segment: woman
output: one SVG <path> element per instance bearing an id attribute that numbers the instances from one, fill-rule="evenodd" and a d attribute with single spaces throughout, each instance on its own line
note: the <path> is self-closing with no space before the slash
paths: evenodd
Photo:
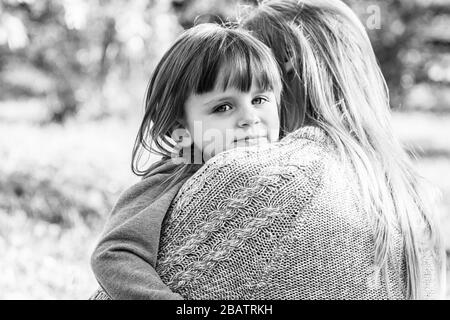
<path id="1" fill-rule="evenodd" d="M 187 298 L 285 298 L 354 299 L 417 299 L 442 297 L 444 290 L 444 253 L 425 190 L 407 155 L 392 132 L 387 90 L 366 32 L 355 14 L 341 1 L 275 0 L 264 2 L 242 19 L 241 26 L 249 31 L 272 49 L 282 71 L 284 90 L 282 116 L 285 132 L 294 132 L 272 149 L 227 152 L 209 162 L 183 186 L 163 227 L 157 271 L 168 286 Z"/>

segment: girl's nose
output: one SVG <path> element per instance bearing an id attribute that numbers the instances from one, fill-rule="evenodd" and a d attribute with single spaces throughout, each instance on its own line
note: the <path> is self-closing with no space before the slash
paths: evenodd
<path id="1" fill-rule="evenodd" d="M 238 126 L 241 127 L 251 126 L 260 122 L 259 116 L 258 116 L 256 111 L 253 105 L 245 107 L 244 106 L 241 110 L 238 121 Z"/>

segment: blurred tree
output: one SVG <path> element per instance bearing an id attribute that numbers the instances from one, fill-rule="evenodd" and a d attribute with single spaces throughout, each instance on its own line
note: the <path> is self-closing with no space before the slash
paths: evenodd
<path id="1" fill-rule="evenodd" d="M 2 18 L 0 24 L 0 84 L 3 89 L 0 98 L 11 95 L 45 96 L 50 110 L 49 121 L 61 122 L 78 113 L 80 108 L 92 95 L 98 95 L 99 99 L 95 100 L 99 114 L 108 112 L 108 100 L 105 96 L 104 88 L 111 75 L 120 73 L 116 82 L 120 82 L 120 77 L 125 77 L 135 70 L 151 65 L 162 49 L 176 36 L 178 24 L 170 15 L 170 4 L 165 1 L 137 0 L 131 3 L 124 0 L 65 0 L 61 1 L 47 0 L 0 0 L 0 14 Z M 44 88 L 36 88 L 34 81 L 36 73 L 49 80 Z M 33 76 L 27 77 L 17 77 L 19 69 Z M 22 26 L 19 31 L 17 25 Z"/>
<path id="2" fill-rule="evenodd" d="M 417 109 L 439 111 L 450 111 L 450 29 L 450 0 L 391 0 L 387 1 L 375 0 L 369 1 L 343 0 L 356 11 L 368 31 L 378 59 L 390 90 L 392 108 Z M 380 25 L 371 29 L 370 20 L 378 12 L 380 16 Z"/>
<path id="3" fill-rule="evenodd" d="M 24 28 L 25 34 L 29 41 L 20 46 L 11 46 L 8 40 L 9 50 L 6 55 L 7 66 L 13 73 L 16 65 L 26 65 L 30 69 L 36 69 L 51 78 L 53 82 L 51 92 L 44 92 L 48 94 L 52 94 L 57 98 L 52 100 L 54 104 L 51 116 L 52 120 L 61 122 L 68 116 L 76 113 L 78 105 L 74 90 L 81 74 L 82 67 L 77 60 L 70 58 L 75 50 L 82 45 L 80 37 L 65 25 L 62 17 L 64 8 L 61 4 L 50 1 L 35 2 L 31 1 L 2 1 L 3 8 L 10 16 L 20 20 Z M 29 95 L 37 94 L 33 91 L 34 85 L 27 83 L 30 79 L 23 79 L 23 83 L 15 83 L 27 89 Z M 15 38 L 13 34 L 9 31 L 7 39 Z"/>

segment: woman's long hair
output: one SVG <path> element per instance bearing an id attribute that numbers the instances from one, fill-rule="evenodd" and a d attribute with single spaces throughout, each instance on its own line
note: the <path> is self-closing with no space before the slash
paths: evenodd
<path id="1" fill-rule="evenodd" d="M 312 123 L 323 128 L 336 144 L 341 155 L 353 164 L 359 181 L 364 207 L 374 225 L 375 262 L 385 274 L 391 252 L 393 231 L 398 227 L 403 237 L 406 270 L 407 298 L 421 299 L 423 275 L 421 269 L 420 252 L 426 244 L 431 244 L 431 250 L 441 269 L 439 274 L 444 274 L 443 261 L 443 248 L 438 228 L 434 225 L 430 197 L 422 185 L 422 180 L 415 171 L 408 156 L 394 135 L 392 130 L 387 86 L 378 65 L 366 31 L 357 17 L 347 5 L 337 0 L 271 0 L 263 2 L 241 18 L 240 24 L 272 49 L 282 71 L 283 88 L 281 121 L 287 131 L 291 132 L 306 123 Z M 297 104 L 293 108 L 292 100 Z"/>
<path id="2" fill-rule="evenodd" d="M 254 81 L 261 89 L 273 91 L 278 101 L 281 93 L 281 81 L 278 66 L 269 48 L 260 41 L 250 35 L 248 31 L 228 28 L 209 23 L 196 26 L 182 33 L 161 59 L 152 75 L 147 90 L 145 104 L 145 113 L 135 141 L 132 157 L 132 169 L 135 174 L 144 177 L 151 173 L 154 167 L 147 164 L 143 156 L 153 154 L 160 155 L 164 159 L 170 159 L 178 153 L 176 138 L 172 136 L 176 129 L 180 129 L 180 122 L 184 117 L 184 108 L 185 102 L 191 94 L 200 94 L 212 91 L 219 85 L 225 90 L 230 87 L 248 93 Z M 191 163 L 189 158 L 187 163 L 180 163 L 166 182 L 168 188 L 182 180 L 184 175 L 200 164 Z"/>

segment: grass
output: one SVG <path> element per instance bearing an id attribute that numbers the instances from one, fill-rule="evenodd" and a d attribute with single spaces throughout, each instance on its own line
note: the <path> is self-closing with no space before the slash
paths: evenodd
<path id="1" fill-rule="evenodd" d="M 0 277 L 0 299 L 85 299 L 92 293 L 96 286 L 95 278 L 89 270 L 89 254 L 92 250 L 99 230 L 94 231 L 81 223 L 70 229 L 63 229 L 58 225 L 36 220 L 31 220 L 26 214 L 18 212 L 7 214 L 0 212 L 0 248 L 2 252 L 2 258 L 0 262 L 2 273 Z"/>
<path id="2" fill-rule="evenodd" d="M 64 126 L 53 125 L 41 127 L 27 121 L 0 122 L 0 248 L 2 255 L 0 262 L 0 299 L 87 299 L 97 286 L 89 265 L 89 257 L 100 234 L 103 223 L 120 192 L 137 180 L 131 173 L 129 167 L 131 148 L 138 125 L 138 120 L 121 121 L 112 119 L 96 122 L 71 122 Z M 440 223 L 446 237 L 447 248 L 450 252 L 450 146 L 446 140 L 450 135 L 450 116 L 414 113 L 395 113 L 394 118 L 394 128 L 408 148 L 420 154 L 417 164 L 420 173 L 438 187 L 442 194 L 438 204 Z"/>

